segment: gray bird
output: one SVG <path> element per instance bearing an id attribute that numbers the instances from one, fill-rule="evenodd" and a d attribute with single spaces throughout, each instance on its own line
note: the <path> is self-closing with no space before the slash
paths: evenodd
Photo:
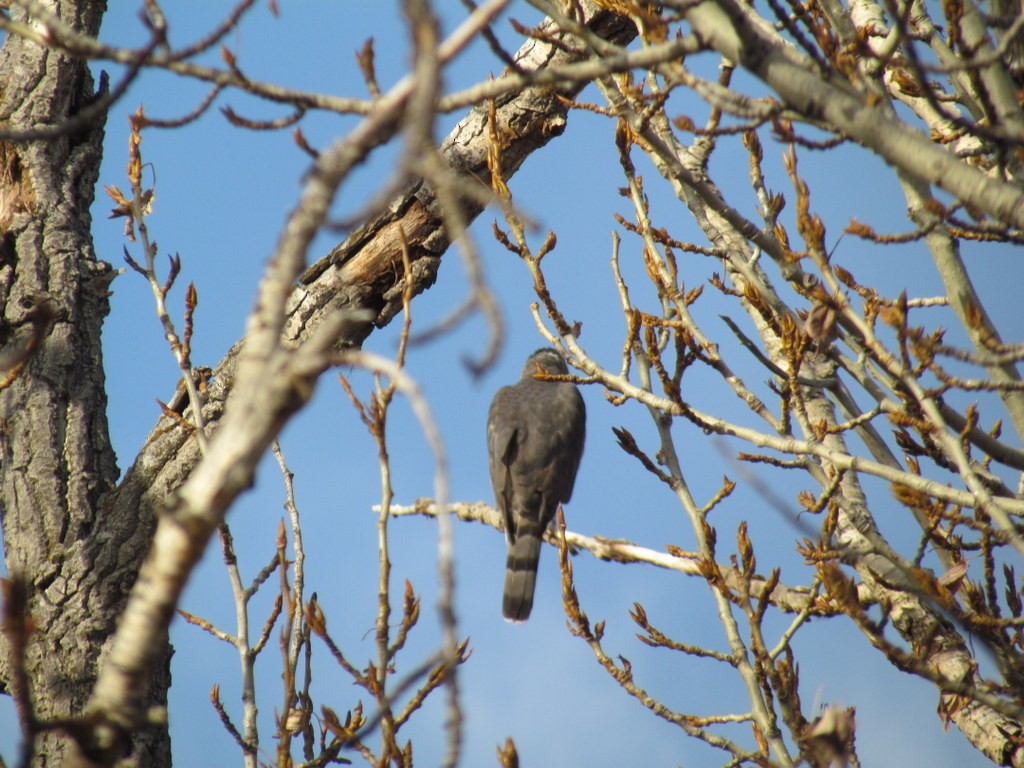
<path id="1" fill-rule="evenodd" d="M 541 348 L 528 357 L 520 380 L 515 384 L 501 388 L 494 397 L 488 414 L 488 445 L 490 474 L 498 508 L 504 516 L 508 552 L 503 599 L 503 617 L 512 622 L 524 622 L 531 612 L 542 536 L 553 519 L 559 504 L 570 500 L 584 445 L 585 433 L 585 405 L 577 388 L 573 383 L 537 380 L 535 374 L 567 375 L 569 368 L 553 348 Z"/>

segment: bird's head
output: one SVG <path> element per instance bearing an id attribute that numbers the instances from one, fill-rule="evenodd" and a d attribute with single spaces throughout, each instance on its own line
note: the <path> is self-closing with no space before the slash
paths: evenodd
<path id="1" fill-rule="evenodd" d="M 523 378 L 534 378 L 537 373 L 541 372 L 553 375 L 567 375 L 569 371 L 565 361 L 555 349 L 549 347 L 545 347 L 537 350 L 530 355 L 523 370 Z"/>

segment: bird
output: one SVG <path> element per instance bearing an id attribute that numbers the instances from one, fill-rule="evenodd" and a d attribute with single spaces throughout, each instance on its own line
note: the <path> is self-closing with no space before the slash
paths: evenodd
<path id="1" fill-rule="evenodd" d="M 498 509 L 504 518 L 507 547 L 507 556 L 503 598 L 503 616 L 509 622 L 522 623 L 529 617 L 532 608 L 542 536 L 556 514 L 557 506 L 570 501 L 585 442 L 585 405 L 577 386 L 570 382 L 555 382 L 537 379 L 536 374 L 569 375 L 566 363 L 554 348 L 545 347 L 535 351 L 528 357 L 519 382 L 497 390 L 488 412 L 487 433 L 490 475 Z"/>

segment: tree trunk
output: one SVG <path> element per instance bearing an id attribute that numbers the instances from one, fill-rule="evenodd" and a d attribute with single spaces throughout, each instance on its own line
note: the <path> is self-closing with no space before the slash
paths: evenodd
<path id="1" fill-rule="evenodd" d="M 78 715 L 89 698 L 104 643 L 111 633 L 135 577 L 153 525 L 148 509 L 114 511 L 103 504 L 104 495 L 116 485 L 118 471 L 108 432 L 100 333 L 108 308 L 108 285 L 115 271 L 94 256 L 89 212 L 100 167 L 104 129 L 102 116 L 83 130 L 67 135 L 24 141 L 0 140 L 0 354 L 7 386 L 0 395 L 0 497 L 7 573 L 24 580 L 34 630 L 28 639 L 24 662 L 36 716 L 43 720 Z M 85 63 L 10 34 L 0 52 L 0 132 L 51 131 L 75 116 L 94 99 L 94 81 Z M 62 0 L 56 12 L 76 30 L 95 36 L 106 4 L 83 0 Z M 139 765 L 169 765 L 169 742 L 165 733 L 143 735 L 135 754 Z M 63 765 L 68 741 L 57 732 L 37 736 L 35 766 Z M 10 689 L 12 669 L 6 642 L 0 660 L 0 681 Z M 154 703 L 164 700 L 168 678 L 165 664 L 154 687 Z"/>

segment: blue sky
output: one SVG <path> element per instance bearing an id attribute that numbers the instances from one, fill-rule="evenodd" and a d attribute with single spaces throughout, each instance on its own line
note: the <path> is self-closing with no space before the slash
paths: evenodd
<path id="1" fill-rule="evenodd" d="M 494 747 L 512 735 L 524 765 L 719 765 L 723 760 L 649 713 L 619 689 L 563 624 L 555 552 L 543 552 L 534 612 L 525 626 L 508 626 L 499 615 L 505 541 L 493 530 L 467 523 L 456 528 L 459 634 L 471 637 L 472 657 L 460 672 L 466 721 L 464 765 L 494 765 Z M 142 151 L 156 179 L 156 195 L 149 227 L 163 254 L 180 253 L 183 271 L 170 303 L 179 319 L 185 286 L 192 280 L 199 290 L 193 363 L 213 366 L 242 332 L 258 278 L 310 164 L 286 133 L 253 133 L 234 128 L 215 109 L 181 131 L 146 131 Z M 374 447 L 333 375 L 326 375 L 312 403 L 285 430 L 281 444 L 293 472 L 307 540 L 307 590 L 317 592 L 335 639 L 357 666 L 371 658 L 377 560 L 374 506 L 380 499 Z M 622 183 L 609 119 L 575 111 L 565 134 L 529 160 L 510 184 L 515 200 L 539 225 L 535 245 L 553 228 L 560 244 L 545 262 L 550 287 L 568 318 L 583 321 L 582 342 L 592 355 L 614 367 L 624 328 L 609 267 L 612 231 L 623 234 L 622 264 L 638 302 L 645 298 L 639 249 L 612 217 L 633 215 L 616 190 Z M 591 620 L 607 620 L 605 648 L 632 660 L 636 681 L 671 707 L 701 714 L 744 709 L 739 680 L 714 665 L 643 647 L 627 614 L 634 600 L 643 603 L 653 623 L 678 640 L 726 649 L 704 583 L 649 567 L 606 564 L 582 554 L 575 562 L 578 592 Z M 469 377 L 459 359 L 484 352 L 485 324 L 477 317 L 439 341 L 411 350 L 408 369 L 423 387 L 448 449 L 452 499 L 491 501 L 484 444 L 484 420 L 493 391 L 517 378 L 526 354 L 542 344 L 528 309 L 534 299 L 526 269 L 489 236 L 495 213 L 488 210 L 472 227 L 488 280 L 496 289 L 506 324 L 506 343 L 498 365 L 478 382 Z M 888 667 L 847 623 L 817 621 L 796 636 L 804 701 L 857 706 L 858 751 L 863 764 L 968 766 L 988 764 L 955 732 L 942 731 L 933 689 Z M 379 80 L 385 88 L 406 71 L 406 37 L 393 3 L 283 2 L 278 20 L 261 4 L 226 41 L 252 78 L 343 95 L 364 95 L 353 54 L 369 36 L 375 39 Z M 588 444 L 567 516 L 572 529 L 662 548 L 666 543 L 692 549 L 690 526 L 671 494 L 617 448 L 610 427 L 624 425 L 653 453 L 654 429 L 642 407 L 611 407 L 597 388 L 584 391 L 588 409 Z M 160 415 L 154 400 L 169 398 L 178 380 L 144 281 L 129 271 L 113 282 L 112 312 L 104 331 L 112 439 L 124 472 Z M 232 649 L 178 620 L 171 629 L 175 652 L 170 708 L 176 765 L 219 766 L 236 762 L 240 755 L 207 701 L 214 682 L 231 712 L 238 717 L 238 660 Z M 905 231 L 904 202 L 890 173 L 862 149 L 846 147 L 834 153 L 801 156 L 801 167 L 832 243 L 852 216 L 883 231 Z M 392 523 L 393 584 L 410 579 L 423 599 L 422 622 L 398 660 L 399 678 L 436 646 L 436 525 L 430 520 L 406 518 Z M 193 109 L 206 90 L 173 74 L 144 73 L 110 115 L 100 183 L 126 187 L 127 116 L 141 103 L 150 117 L 172 118 Z M 786 582 L 805 583 L 808 574 L 793 546 L 801 533 L 754 493 L 741 490 L 717 513 L 723 557 L 733 550 L 733 530 L 747 520 L 762 571 L 779 564 Z M 904 286 L 914 295 L 937 295 L 942 287 L 921 245 L 881 252 L 847 236 L 837 247 L 836 261 L 893 296 Z M 230 512 L 244 577 L 249 578 L 271 558 L 284 489 L 271 459 L 261 469 L 256 486 Z M 1024 327 L 1012 293 L 1024 270 L 1010 249 L 964 245 L 968 265 L 1007 340 L 1020 340 Z M 408 406 L 399 400 L 389 423 L 396 503 L 433 494 L 432 458 Z M 738 466 L 727 457 L 738 448 L 681 423 L 674 430 L 695 496 L 706 501 Z M 719 314 L 728 313 L 753 336 L 735 304 L 723 304 L 709 285 L 693 312 L 750 386 L 771 403 L 764 370 L 734 343 Z M 228 581 L 214 545 L 187 590 L 181 607 L 234 631 Z M 436 286 L 413 303 L 414 326 L 424 330 L 462 301 L 467 284 L 454 252 L 445 258 Z M 334 212 L 354 212 L 388 180 L 396 152 L 385 146 L 343 186 Z M 711 168 L 724 193 L 755 217 L 742 145 L 724 138 Z M 649 165 L 642 165 L 656 221 L 680 238 L 703 242 L 697 226 Z M 442 697 L 434 697 L 406 730 L 419 764 L 435 764 L 442 753 Z M 361 696 L 318 644 L 314 658 L 320 701 L 343 713 Z M 697 407 L 750 423 L 716 380 L 697 370 L 687 376 L 684 396 Z M 484 46 L 475 45 L 445 72 L 448 91 L 479 81 L 502 66 Z M 172 43 L 182 46 L 211 28 L 222 8 L 168 8 Z M 105 219 L 111 204 L 100 191 L 93 211 L 97 256 L 121 266 L 122 223 Z M 145 37 L 132 3 L 114 2 L 100 32 L 103 41 L 133 46 Z M 271 648 L 257 667 L 264 738 L 279 700 L 277 658 Z M 901 542 L 911 531 L 883 485 L 867 483 L 883 531 Z M 354 126 L 355 118 L 311 114 L 301 125 L 311 144 L 321 147 Z M 285 110 L 232 92 L 217 101 L 253 119 L 281 116 Z M 718 264 L 700 256 L 680 256 L 680 271 L 688 289 L 706 282 Z M 764 140 L 770 185 L 795 200 L 782 169 L 783 146 Z M 365 348 L 393 355 L 397 326 L 372 334 Z M 785 499 L 811 482 L 775 476 L 765 477 Z M 13 756 L 14 719 L 0 717 L 0 754 Z M 326 232 L 309 255 L 311 262 L 328 252 L 336 237 Z M 517 4 L 510 15 L 529 25 L 538 18 L 533 10 Z M 682 106 L 696 118 L 706 110 L 695 100 Z M 356 390 L 366 395 L 369 378 L 355 375 Z M 439 140 L 460 114 L 439 124 Z M 513 40 L 506 23 L 497 24 L 505 40 Z M 787 619 L 767 623 L 778 633 Z"/>

